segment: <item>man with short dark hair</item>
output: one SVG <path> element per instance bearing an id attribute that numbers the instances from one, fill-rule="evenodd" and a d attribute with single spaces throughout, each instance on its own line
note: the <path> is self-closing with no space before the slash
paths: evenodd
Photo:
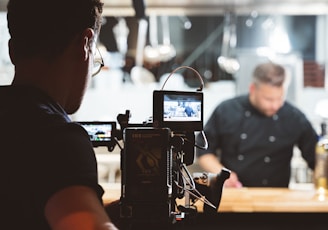
<path id="1" fill-rule="evenodd" d="M 94 55 L 96 51 L 96 44 L 101 25 L 103 3 L 97 0 L 9 0 L 7 17 L 10 36 L 9 49 L 10 58 L 15 67 L 15 75 L 11 85 L 0 87 L 0 113 L 1 195 L 1 229 L 28 229 L 43 230 L 47 229 L 62 230 L 112 230 L 117 229 L 110 220 L 103 206 L 102 197 L 104 191 L 98 182 L 97 165 L 94 151 L 87 132 L 79 125 L 71 121 L 68 115 L 77 111 L 80 106 L 85 91 L 94 69 Z"/>
<path id="2" fill-rule="evenodd" d="M 255 68 L 253 76 L 253 80 L 249 88 L 249 94 L 236 97 L 220 103 L 213 112 L 204 128 L 204 131 L 208 140 L 208 150 L 197 150 L 198 162 L 203 169 L 209 172 L 215 173 L 219 173 L 224 166 L 232 171 L 229 179 L 225 181 L 225 187 L 288 187 L 290 176 L 290 162 L 293 155 L 293 150 L 294 146 L 298 146 L 302 153 L 310 168 L 314 169 L 315 147 L 317 140 L 317 135 L 311 124 L 300 110 L 285 101 L 286 92 L 288 83 L 284 68 L 280 65 L 271 62 L 267 63 L 262 63 Z"/>

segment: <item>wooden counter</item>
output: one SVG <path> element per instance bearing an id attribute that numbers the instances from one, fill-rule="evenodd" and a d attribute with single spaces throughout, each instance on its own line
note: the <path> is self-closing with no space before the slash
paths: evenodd
<path id="1" fill-rule="evenodd" d="M 239 189 L 231 188 L 224 188 L 223 190 L 222 197 L 218 212 L 252 213 L 253 212 L 277 212 L 284 213 L 288 212 L 295 213 L 309 213 L 322 212 L 320 213 L 328 212 L 328 195 L 319 198 L 314 189 L 299 190 L 284 188 L 243 188 Z M 103 185 L 105 192 L 103 198 L 105 204 L 120 199 L 120 184 L 105 184 Z M 203 204 L 201 202 L 197 202 L 198 209 L 201 213 Z M 183 201 L 177 201 L 183 203 Z"/>
<path id="2" fill-rule="evenodd" d="M 286 188 L 244 188 L 238 189 L 228 188 L 224 188 L 221 201 L 218 212 L 304 212 L 328 212 L 328 196 L 319 197 L 315 190 L 293 190 Z"/>

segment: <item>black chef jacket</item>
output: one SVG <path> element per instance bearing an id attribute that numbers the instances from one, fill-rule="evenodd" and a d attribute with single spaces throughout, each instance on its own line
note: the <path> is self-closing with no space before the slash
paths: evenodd
<path id="1" fill-rule="evenodd" d="M 197 149 L 197 157 L 207 153 L 217 153 L 220 149 L 220 162 L 227 168 L 237 173 L 239 179 L 244 186 L 249 187 L 288 187 L 290 176 L 290 161 L 293 154 L 293 149 L 294 145 L 298 146 L 302 153 L 303 158 L 307 161 L 309 167 L 313 169 L 315 161 L 315 146 L 318 138 L 316 133 L 311 124 L 300 110 L 289 103 L 285 102 L 281 109 L 276 114 L 271 117 L 267 117 L 254 108 L 249 101 L 249 95 L 243 95 L 223 102 L 219 104 L 210 117 L 204 128 L 205 135 L 208 141 L 208 150 L 203 150 Z M 197 141 L 201 142 L 201 137 L 197 136 Z"/>

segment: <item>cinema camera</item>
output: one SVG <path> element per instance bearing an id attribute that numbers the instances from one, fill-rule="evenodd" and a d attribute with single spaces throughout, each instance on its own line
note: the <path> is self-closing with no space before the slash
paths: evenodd
<path id="1" fill-rule="evenodd" d="M 123 139 L 124 147 L 119 146 L 121 150 L 121 183 L 120 214 L 122 219 L 132 228 L 136 228 L 151 224 L 163 227 L 167 229 L 171 226 L 196 215 L 197 211 L 194 203 L 200 199 L 204 204 L 203 209 L 204 213 L 216 213 L 221 199 L 223 183 L 230 175 L 230 170 L 223 169 L 220 174 L 203 173 L 195 173 L 193 178 L 186 167 L 194 163 L 194 148 L 207 148 L 207 141 L 203 131 L 203 82 L 198 72 L 191 67 L 183 66 L 176 69 L 168 76 L 161 90 L 154 90 L 153 95 L 153 115 L 150 121 L 139 124 L 129 124 L 130 113 L 128 109 L 125 114 L 118 114 L 117 120 L 122 130 L 115 130 L 115 122 L 109 122 L 102 124 L 108 131 L 99 132 L 105 137 L 111 134 L 112 138 L 105 140 L 98 137 L 93 139 L 94 146 L 99 146 L 102 141 L 106 142 L 110 152 L 117 141 Z M 163 89 L 166 82 L 172 74 L 183 67 L 193 70 L 197 75 L 202 83 L 200 88 L 195 92 L 179 91 L 168 91 Z M 202 134 L 204 142 L 202 146 L 195 142 L 195 132 Z M 91 130 L 88 122 L 81 122 L 87 130 Z M 184 205 L 177 205 L 177 199 L 184 200 Z M 97 131 L 93 130 L 89 137 L 94 137 Z M 91 125 L 101 125 L 92 122 Z"/>

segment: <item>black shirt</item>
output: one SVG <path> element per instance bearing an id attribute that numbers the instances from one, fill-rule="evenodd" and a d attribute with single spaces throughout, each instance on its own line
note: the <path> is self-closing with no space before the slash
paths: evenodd
<path id="1" fill-rule="evenodd" d="M 91 142 L 87 133 L 82 127 L 72 122 L 62 108 L 48 96 L 36 89 L 23 86 L 1 86 L 0 91 L 0 147 L 1 161 L 0 165 L 1 191 L 1 225 L 3 229 L 50 229 L 44 215 L 45 204 L 50 197 L 59 190 L 72 185 L 83 185 L 93 188 L 102 202 L 103 189 L 98 185 L 97 168 L 96 160 Z"/>
<path id="2" fill-rule="evenodd" d="M 314 169 L 315 153 L 315 147 L 317 140 L 317 134 L 310 123 L 301 111 L 286 101 L 282 107 L 276 114 L 271 117 L 267 117 L 254 108 L 249 101 L 249 95 L 244 95 L 222 102 L 213 112 L 204 128 L 204 131 L 209 145 L 207 150 L 197 150 L 197 156 L 209 153 L 217 153 L 220 149 L 220 162 L 227 168 L 236 172 L 243 185 L 247 187 L 288 187 L 290 176 L 290 162 L 293 152 L 294 145 L 299 147 L 305 160 L 310 168 Z"/>

